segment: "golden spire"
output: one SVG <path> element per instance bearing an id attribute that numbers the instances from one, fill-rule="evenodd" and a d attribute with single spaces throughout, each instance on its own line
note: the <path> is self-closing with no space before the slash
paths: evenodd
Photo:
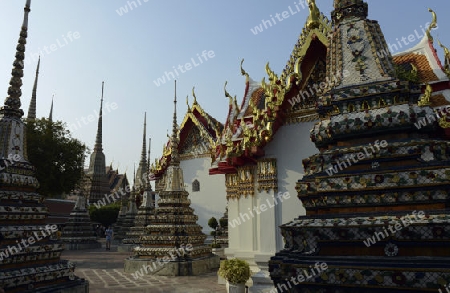
<path id="1" fill-rule="evenodd" d="M 28 16 L 30 11 L 30 6 L 31 0 L 27 0 L 24 9 L 24 16 L 23 23 L 21 28 L 20 35 L 16 49 L 15 61 L 13 63 L 13 68 L 11 74 L 12 76 L 9 82 L 10 86 L 8 89 L 8 97 L 5 99 L 4 106 L 0 109 L 0 113 L 6 116 L 14 116 L 20 119 L 23 115 L 23 110 L 19 108 L 21 107 L 21 103 L 20 98 L 22 94 L 21 90 L 25 55 L 25 48 L 27 35 L 28 25 Z"/>
<path id="2" fill-rule="evenodd" d="M 432 21 L 427 30 L 426 31 L 427 36 L 430 41 L 433 42 L 433 37 L 431 35 L 431 30 L 435 28 L 437 28 L 437 16 L 435 12 L 430 8 L 429 7 L 428 11 L 431 12 L 432 16 Z"/>

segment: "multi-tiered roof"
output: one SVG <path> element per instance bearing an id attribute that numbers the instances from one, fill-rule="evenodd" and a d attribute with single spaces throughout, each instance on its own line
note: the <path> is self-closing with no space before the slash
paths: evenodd
<path id="1" fill-rule="evenodd" d="M 202 157 L 210 157 L 216 141 L 224 126 L 207 113 L 200 105 L 197 101 L 194 89 L 193 88 L 192 94 L 194 99 L 192 105 L 190 105 L 187 100 L 188 110 L 184 117 L 179 129 L 179 134 L 178 153 L 181 160 Z M 171 139 L 163 147 L 163 154 L 161 158 L 155 160 L 151 167 L 151 173 L 154 178 L 152 179 L 162 179 L 162 178 L 170 163 L 172 150 L 171 145 Z M 158 180 L 156 184 L 156 191 L 159 191 L 162 180 Z"/>

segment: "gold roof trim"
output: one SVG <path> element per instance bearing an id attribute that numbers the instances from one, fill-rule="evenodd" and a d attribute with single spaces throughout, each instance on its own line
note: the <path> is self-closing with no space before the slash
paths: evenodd
<path id="1" fill-rule="evenodd" d="M 428 28 L 427 27 L 426 33 L 428 38 L 432 43 L 434 39 L 431 34 L 431 30 L 435 28 L 437 28 L 437 16 L 435 12 L 430 8 L 428 8 L 428 10 L 432 15 L 432 21 Z"/>
<path id="2" fill-rule="evenodd" d="M 312 21 L 311 15 L 309 16 L 307 21 L 300 35 L 297 43 L 294 48 L 283 72 L 281 75 L 282 82 L 289 82 L 290 77 L 299 73 L 300 73 L 299 66 L 310 45 L 314 35 L 326 46 L 329 46 L 328 36 L 332 29 L 331 21 L 327 20 L 329 19 L 321 13 L 314 10 L 315 15 Z"/>
<path id="3" fill-rule="evenodd" d="M 440 47 L 444 50 L 444 59 L 445 57 L 444 71 L 448 78 L 450 78 L 450 50 L 445 46 L 438 40 L 438 43 Z"/>

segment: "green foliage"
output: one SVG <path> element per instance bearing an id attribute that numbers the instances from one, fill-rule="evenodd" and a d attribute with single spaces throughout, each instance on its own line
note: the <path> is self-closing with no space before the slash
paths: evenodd
<path id="1" fill-rule="evenodd" d="M 240 284 L 244 283 L 249 279 L 251 274 L 249 265 L 246 261 L 234 258 L 234 259 L 225 260 L 220 263 L 220 267 L 218 273 L 229 282 L 235 284 Z"/>
<path id="2" fill-rule="evenodd" d="M 116 222 L 119 213 L 120 207 L 120 202 L 116 202 L 109 205 L 101 207 L 100 209 L 97 208 L 93 205 L 89 206 L 89 211 L 90 217 L 93 222 L 98 222 L 102 224 L 103 226 L 107 227 Z"/>
<path id="3" fill-rule="evenodd" d="M 227 229 L 228 225 L 228 223 L 227 219 L 223 218 L 220 218 L 219 221 L 220 227 L 223 229 Z"/>
<path id="4" fill-rule="evenodd" d="M 218 226 L 219 225 L 217 219 L 213 217 L 209 219 L 208 222 L 208 226 L 212 228 L 213 230 L 217 230 L 216 229 Z"/>
<path id="5" fill-rule="evenodd" d="M 410 71 L 406 69 L 405 68 L 404 66 L 396 64 L 394 64 L 395 73 L 400 80 L 404 80 L 409 81 L 415 83 L 420 83 L 420 77 L 416 67 L 412 67 L 412 69 Z"/>
<path id="6" fill-rule="evenodd" d="M 29 162 L 36 167 L 36 176 L 40 184 L 38 192 L 47 197 L 59 197 L 63 194 L 67 194 L 77 187 L 80 181 L 82 175 L 86 146 L 77 139 L 73 138 L 62 121 L 52 122 L 47 119 L 37 119 L 32 122 L 27 122 L 26 135 L 28 158 Z"/>
<path id="7" fill-rule="evenodd" d="M 212 236 L 216 236 L 216 231 L 211 231 L 210 234 Z"/>

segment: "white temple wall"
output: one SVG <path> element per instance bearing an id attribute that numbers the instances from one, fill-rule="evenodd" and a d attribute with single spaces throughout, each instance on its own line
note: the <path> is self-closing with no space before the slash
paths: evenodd
<path id="1" fill-rule="evenodd" d="M 310 139 L 310 131 L 316 122 L 308 122 L 282 126 L 278 131 L 272 141 L 266 146 L 265 151 L 266 157 L 273 157 L 277 158 L 278 185 L 278 192 L 289 192 L 290 197 L 282 202 L 280 213 L 276 215 L 279 222 L 276 228 L 277 230 L 277 244 L 276 251 L 279 251 L 284 245 L 279 227 L 278 226 L 286 223 L 301 215 L 305 215 L 306 212 L 297 196 L 295 188 L 297 181 L 303 177 L 304 172 L 302 160 L 318 152 L 318 150 Z"/>
<path id="2" fill-rule="evenodd" d="M 229 247 L 226 251 L 227 257 L 241 257 L 248 260 L 252 263 L 268 261 L 276 252 L 282 249 L 284 245 L 279 226 L 288 222 L 301 215 L 305 215 L 305 210 L 297 196 L 295 188 L 296 182 L 303 177 L 303 171 L 302 159 L 319 152 L 310 139 L 309 134 L 315 122 L 308 122 L 282 126 L 277 132 L 274 138 L 265 148 L 266 158 L 277 158 L 278 186 L 278 191 L 275 195 L 273 190 L 257 192 L 257 183 L 255 183 L 255 197 L 242 197 L 238 200 L 229 200 L 229 222 L 238 218 L 242 219 L 239 213 L 245 212 L 249 213 L 248 208 L 259 207 L 264 203 L 266 210 L 259 213 L 254 212 L 254 217 L 233 228 L 229 225 Z M 276 198 L 279 192 L 284 193 L 289 191 L 290 198 Z"/>
<path id="3" fill-rule="evenodd" d="M 209 176 L 209 169 L 211 165 L 211 157 L 204 157 L 202 158 L 195 158 L 181 161 L 180 165 L 184 174 L 185 187 L 189 194 L 189 198 L 191 201 L 191 207 L 196 210 L 194 213 L 199 217 L 198 224 L 203 227 L 203 232 L 209 235 L 209 232 L 213 230 L 207 225 L 208 221 L 211 217 L 215 217 L 218 221 L 222 217 L 225 212 L 227 204 L 225 186 L 225 176 L 223 175 Z M 200 184 L 200 191 L 196 192 L 192 192 L 192 183 L 194 180 L 198 180 Z"/>

